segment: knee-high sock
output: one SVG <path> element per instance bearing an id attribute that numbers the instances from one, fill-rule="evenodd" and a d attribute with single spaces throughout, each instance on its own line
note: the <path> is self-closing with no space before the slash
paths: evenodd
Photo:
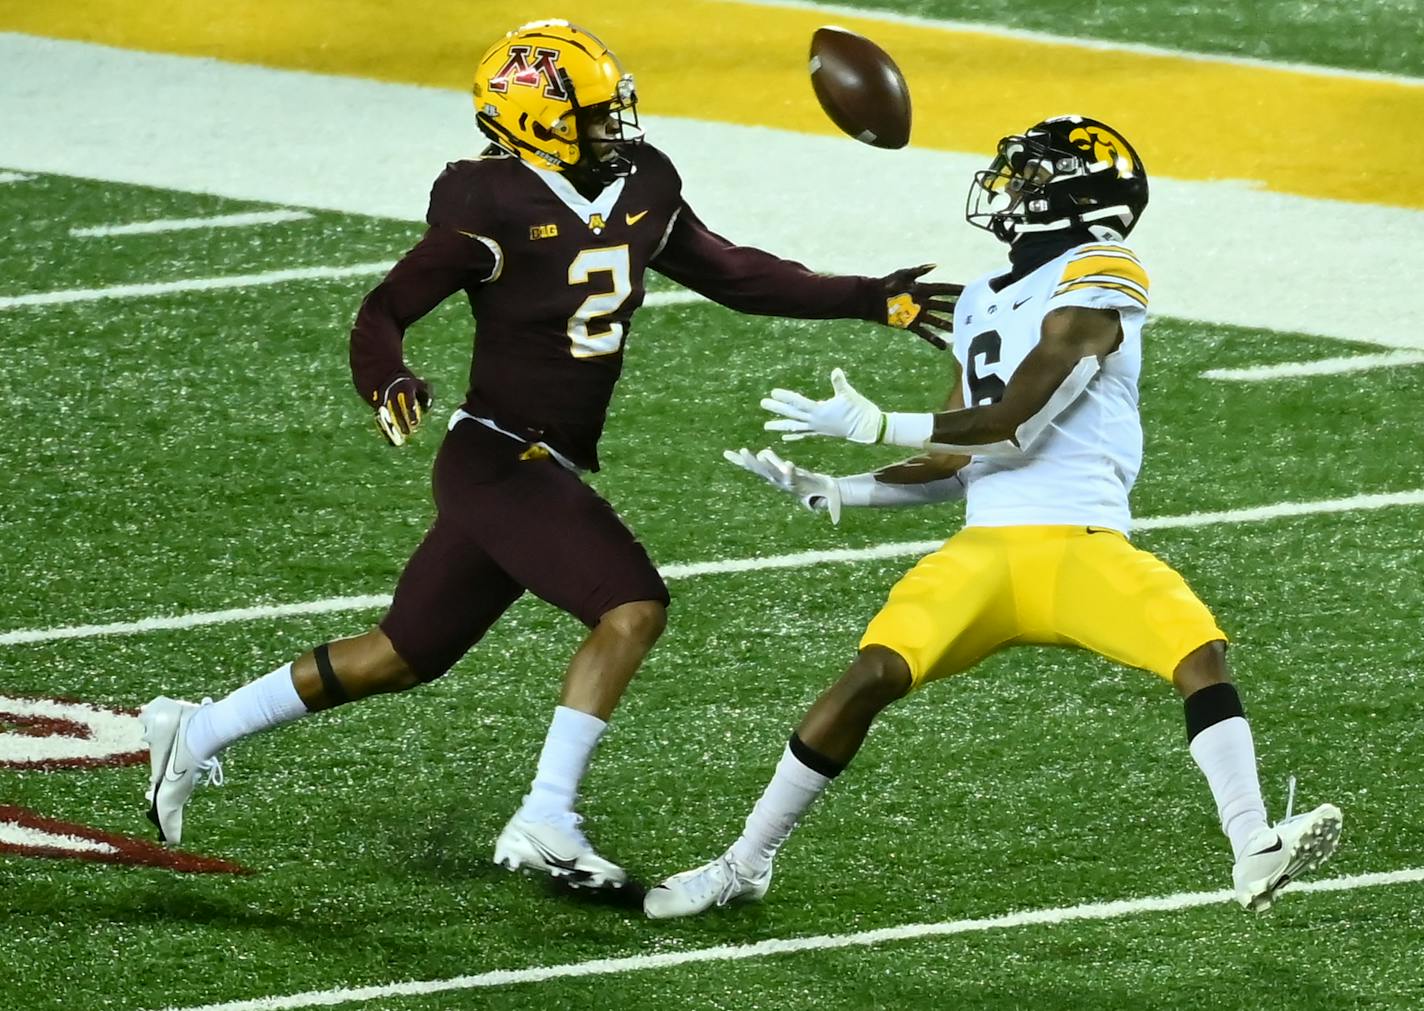
<path id="1" fill-rule="evenodd" d="M 766 869 L 801 817 L 831 781 L 843 768 L 810 748 L 793 735 L 768 785 L 746 820 L 743 832 L 730 848 L 733 859 L 751 873 L 757 874 Z"/>
<path id="2" fill-rule="evenodd" d="M 544 820 L 556 818 L 572 811 L 580 783 L 596 746 L 607 724 L 596 716 L 564 706 L 558 706 L 548 731 L 531 787 L 523 802 L 522 813 L 529 817 Z"/>
<path id="3" fill-rule="evenodd" d="M 1267 825 L 1266 812 L 1259 785 L 1252 734 L 1234 686 L 1224 682 L 1199 690 L 1186 700 L 1189 746 L 1193 758 L 1205 776 L 1217 805 L 1221 826 L 1231 843 L 1235 857 L 1239 858 L 1251 835 Z"/>
<path id="4" fill-rule="evenodd" d="M 298 695 L 292 681 L 292 665 L 289 663 L 237 689 L 219 701 L 202 707 L 188 722 L 187 746 L 197 760 L 202 761 L 212 757 L 235 740 L 297 719 L 309 712 Z"/>

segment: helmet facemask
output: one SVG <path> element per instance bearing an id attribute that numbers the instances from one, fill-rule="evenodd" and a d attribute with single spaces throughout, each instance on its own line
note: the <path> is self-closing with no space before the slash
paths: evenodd
<path id="1" fill-rule="evenodd" d="M 1147 181 L 1139 160 L 1128 143 L 1103 125 L 1077 117 L 1062 117 L 1039 124 L 1023 134 L 1001 138 L 995 159 L 988 168 L 975 174 L 966 202 L 966 220 L 1010 244 L 1021 235 L 1075 229 L 1086 230 L 1102 241 L 1121 241 L 1131 231 L 1147 202 Z"/>
<path id="2" fill-rule="evenodd" d="M 628 148 L 644 140 L 644 132 L 639 123 L 636 92 L 632 74 L 623 74 L 617 83 L 614 97 L 610 100 L 586 107 L 579 105 L 571 84 L 566 82 L 572 97 L 574 123 L 578 142 L 579 159 L 571 165 L 564 165 L 562 171 L 584 176 L 604 185 L 632 173 L 633 167 L 628 157 Z"/>

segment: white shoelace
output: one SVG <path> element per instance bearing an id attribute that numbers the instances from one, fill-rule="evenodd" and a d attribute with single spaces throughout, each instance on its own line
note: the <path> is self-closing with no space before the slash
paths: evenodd
<path id="1" fill-rule="evenodd" d="M 221 763 L 217 758 L 213 757 L 199 764 L 198 769 L 200 777 L 198 783 L 218 787 L 224 786 L 225 779 Z"/>
<path id="2" fill-rule="evenodd" d="M 225 782 L 224 772 L 218 757 L 214 756 L 198 764 L 197 768 L 200 776 L 198 783 L 222 788 Z M 212 697 L 204 697 L 201 701 L 202 706 L 212 705 L 213 701 Z"/>

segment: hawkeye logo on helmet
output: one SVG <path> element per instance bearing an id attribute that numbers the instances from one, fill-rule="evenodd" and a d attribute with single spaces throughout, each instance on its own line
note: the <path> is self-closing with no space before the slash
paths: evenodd
<path id="1" fill-rule="evenodd" d="M 1131 176 L 1134 168 L 1132 160 L 1126 153 L 1124 143 L 1107 130 L 1095 127 L 1078 127 L 1069 134 L 1069 141 L 1090 157 L 1095 164 L 1107 163 L 1112 164 L 1125 176 Z"/>
<path id="2" fill-rule="evenodd" d="M 489 90 L 503 94 L 507 93 L 511 83 L 518 86 L 538 88 L 542 83 L 545 97 L 566 102 L 570 97 L 565 89 L 558 73 L 557 60 L 560 54 L 558 50 L 543 48 L 533 49 L 531 62 L 531 46 L 514 45 L 509 48 L 509 55 L 504 65 L 489 81 Z"/>

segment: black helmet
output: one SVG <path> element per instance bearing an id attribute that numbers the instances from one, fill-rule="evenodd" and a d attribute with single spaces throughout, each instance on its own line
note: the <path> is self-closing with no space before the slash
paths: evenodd
<path id="1" fill-rule="evenodd" d="M 997 156 L 988 169 L 975 174 L 967 199 L 966 218 L 972 224 L 990 231 L 1002 241 L 1011 242 L 1021 235 L 1084 228 L 1101 241 L 1122 241 L 1132 230 L 1148 202 L 1148 184 L 1144 166 L 1132 146 L 1118 133 L 1099 121 L 1079 116 L 1062 116 L 1042 121 L 1021 134 L 1004 137 L 999 143 Z"/>

